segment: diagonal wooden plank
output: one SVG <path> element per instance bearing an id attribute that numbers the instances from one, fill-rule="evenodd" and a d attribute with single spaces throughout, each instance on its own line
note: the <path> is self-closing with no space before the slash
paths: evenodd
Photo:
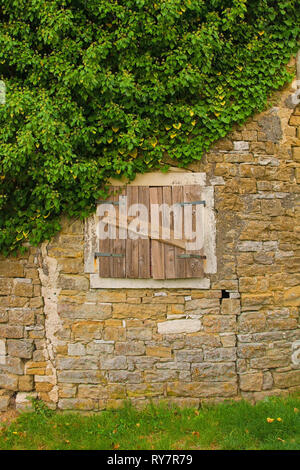
<path id="1" fill-rule="evenodd" d="M 104 239 L 99 238 L 99 252 L 104 253 L 111 253 L 112 245 L 112 241 L 110 237 L 110 233 L 115 228 L 111 227 L 107 222 L 102 224 L 104 233 L 105 231 L 108 235 L 108 238 Z M 112 266 L 110 257 L 99 257 L 99 273 L 100 277 L 107 278 L 112 277 L 112 273 L 111 268 Z M 113 200 L 113 189 L 107 199 L 107 203 Z M 107 219 L 107 217 L 102 217 L 99 223 L 100 226 L 102 219 Z M 109 214 L 106 212 L 106 216 Z"/>

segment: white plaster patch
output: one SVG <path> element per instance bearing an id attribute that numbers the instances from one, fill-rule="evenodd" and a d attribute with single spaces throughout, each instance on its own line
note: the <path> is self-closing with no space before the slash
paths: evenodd
<path id="1" fill-rule="evenodd" d="M 48 256 L 47 245 L 46 241 L 41 248 L 43 266 L 38 270 L 42 286 L 42 294 L 44 301 L 45 325 L 45 334 L 46 338 L 45 345 L 45 355 L 48 368 L 51 369 L 55 381 L 55 385 L 49 394 L 50 399 L 57 403 L 58 399 L 58 395 L 57 376 L 55 360 L 55 348 L 60 344 L 56 334 L 62 327 L 62 322 L 58 312 L 58 308 L 57 303 L 59 294 L 61 290 L 56 287 L 57 285 L 59 274 L 58 263 L 56 259 Z"/>

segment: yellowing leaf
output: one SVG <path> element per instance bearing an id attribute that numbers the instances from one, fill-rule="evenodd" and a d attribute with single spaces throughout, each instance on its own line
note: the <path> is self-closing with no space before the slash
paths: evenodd
<path id="1" fill-rule="evenodd" d="M 137 156 L 137 152 L 138 154 L 136 147 L 133 151 L 129 152 L 129 155 L 133 157 L 134 158 L 138 157 Z"/>
<path id="2" fill-rule="evenodd" d="M 217 112 L 214 113 L 216 117 L 219 117 L 220 115 L 220 113 L 215 113 Z"/>
<path id="3" fill-rule="evenodd" d="M 111 138 L 109 139 L 108 140 L 107 142 L 110 143 L 108 144 L 112 143 L 113 139 Z"/>
<path id="4" fill-rule="evenodd" d="M 262 31 L 258 33 L 260 34 L 258 35 L 262 36 L 264 33 L 264 31 Z"/>
<path id="5" fill-rule="evenodd" d="M 171 139 L 175 138 L 177 134 L 175 133 L 176 134 L 171 134 L 170 137 Z"/>
<path id="6" fill-rule="evenodd" d="M 119 128 L 117 127 L 112 127 L 113 132 L 116 132 L 114 133 L 118 132 Z"/>
<path id="7" fill-rule="evenodd" d="M 193 120 L 191 124 L 194 126 L 196 125 L 196 120 L 194 120 L 194 122 Z"/>
<path id="8" fill-rule="evenodd" d="M 194 115 L 194 113 L 191 109 L 190 113 L 189 113 L 192 118 Z"/>
<path id="9" fill-rule="evenodd" d="M 168 126 L 167 126 L 164 128 L 168 131 L 172 128 Z"/>
<path id="10" fill-rule="evenodd" d="M 178 124 L 173 124 L 173 127 L 178 130 L 181 128 L 182 124 L 180 123 L 176 123 Z"/>

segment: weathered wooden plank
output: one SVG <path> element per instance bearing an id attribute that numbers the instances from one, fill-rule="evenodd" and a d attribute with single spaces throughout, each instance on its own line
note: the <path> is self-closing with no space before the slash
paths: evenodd
<path id="1" fill-rule="evenodd" d="M 151 259 L 152 275 L 153 279 L 165 279 L 164 258 L 164 245 L 160 240 L 151 239 Z M 162 196 L 162 187 L 150 187 L 149 194 L 150 192 L 150 205 L 155 204 L 162 204 L 163 197 Z M 159 232 L 161 235 L 161 217 L 158 224 Z M 153 214 L 151 210 L 151 226 L 153 226 L 154 222 L 152 218 Z"/>
<path id="2" fill-rule="evenodd" d="M 149 236 L 143 236 L 143 238 L 139 238 L 138 243 L 139 246 L 138 249 L 139 278 L 150 278 L 150 240 Z M 147 210 L 147 219 L 143 220 L 145 224 L 149 229 L 150 200 L 149 187 L 138 187 L 138 192 L 139 204 L 143 204 Z"/>
<path id="3" fill-rule="evenodd" d="M 128 237 L 133 234 L 128 234 L 126 241 L 126 278 L 138 278 L 139 274 L 139 251 L 138 253 L 139 245 L 139 239 L 133 239 Z M 138 204 L 138 187 L 128 186 L 127 189 L 127 202 L 128 210 L 132 204 Z M 131 219 L 134 219 L 134 217 L 128 217 L 128 226 L 130 223 Z"/>
<path id="4" fill-rule="evenodd" d="M 185 277 L 188 278 L 203 277 L 204 273 L 203 268 L 203 260 L 195 258 L 185 259 L 185 269 L 186 267 Z M 187 238 L 187 232 L 196 232 L 196 206 L 191 205 L 185 207 L 184 230 L 185 238 Z M 183 202 L 190 202 L 201 201 L 202 196 L 201 191 L 201 187 L 196 185 L 188 185 L 183 187 Z M 192 254 L 203 255 L 203 250 L 196 249 L 194 250 L 186 250 L 186 254 Z M 194 240 L 190 240 L 190 244 L 191 242 Z"/>
<path id="5" fill-rule="evenodd" d="M 175 264 L 175 249 L 174 245 L 166 244 L 164 250 L 165 277 L 167 279 L 173 279 L 176 277 Z M 166 186 L 161 189 L 163 189 L 163 203 L 167 205 L 171 208 L 172 204 L 172 186 Z M 170 225 L 170 237 L 174 235 L 174 214 L 171 213 L 169 219 L 163 217 L 162 221 L 162 225 L 165 226 Z"/>
<path id="6" fill-rule="evenodd" d="M 99 224 L 102 224 L 103 230 L 108 234 L 108 238 L 104 239 L 99 238 L 99 252 L 104 253 L 111 253 L 112 245 L 112 241 L 109 235 L 114 228 L 110 226 L 110 225 L 106 223 L 102 223 L 100 219 Z M 112 277 L 111 267 L 112 267 L 111 261 L 111 257 L 99 257 L 99 273 L 100 277 L 108 278 Z M 110 194 L 107 199 L 108 202 L 112 200 L 112 194 Z M 100 218 L 104 220 L 109 213 L 106 212 L 104 217 Z"/>
<path id="7" fill-rule="evenodd" d="M 175 277 L 179 279 L 187 277 L 185 276 L 186 270 L 186 266 L 185 259 L 179 257 L 185 253 L 185 242 L 183 249 L 178 247 L 175 248 Z M 172 204 L 179 204 L 183 202 L 183 186 L 172 186 Z M 174 226 L 174 232 L 178 231 L 181 235 L 182 241 L 184 238 L 183 213 L 183 209 L 181 212 L 182 216 L 182 219 L 178 218 L 176 222 L 177 226 Z"/>
<path id="8" fill-rule="evenodd" d="M 116 230 L 116 238 L 112 244 L 112 254 L 120 254 L 124 257 L 118 257 L 112 258 L 111 265 L 112 263 L 111 269 L 111 273 L 112 277 L 117 278 L 125 278 L 126 270 L 125 271 L 126 263 L 126 239 L 120 239 L 120 230 L 123 230 L 118 227 Z M 117 187 L 115 195 L 113 197 L 114 202 L 119 202 L 119 198 L 126 195 L 126 188 Z M 119 219 L 119 205 L 115 205 L 116 214 L 117 216 L 116 221 L 120 220 Z"/>

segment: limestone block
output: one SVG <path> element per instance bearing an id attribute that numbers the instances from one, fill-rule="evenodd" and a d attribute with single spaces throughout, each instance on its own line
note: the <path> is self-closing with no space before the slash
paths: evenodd
<path id="1" fill-rule="evenodd" d="M 143 342 L 141 341 L 134 341 L 130 342 L 122 342 L 116 343 L 115 348 L 115 354 L 123 356 L 122 355 L 126 356 L 135 355 L 133 356 L 139 355 L 143 355 L 145 352 L 145 346 Z"/>
<path id="2" fill-rule="evenodd" d="M 18 376 L 14 374 L 12 374 L 0 372 L 0 388 L 4 388 L 3 389 L 15 391 L 18 390 Z"/>
<path id="3" fill-rule="evenodd" d="M 157 325 L 158 329 L 158 333 L 163 335 L 172 334 L 187 333 L 191 333 L 199 331 L 201 328 L 201 324 L 200 320 L 196 319 L 188 319 L 184 320 L 172 320 L 164 322 L 158 323 Z"/>
<path id="4" fill-rule="evenodd" d="M 29 393 L 25 392 L 18 392 L 16 396 L 16 409 L 20 411 L 31 411 L 34 409 L 30 400 L 34 398 L 37 398 L 37 393 L 33 392 Z"/>
<path id="5" fill-rule="evenodd" d="M 236 381 L 232 381 L 222 382 L 209 381 L 197 382 L 186 383 L 178 382 L 169 383 L 167 386 L 167 395 L 170 396 L 199 398 L 200 397 L 206 398 L 211 397 L 234 397 L 237 393 L 237 386 Z"/>
<path id="6" fill-rule="evenodd" d="M 10 356 L 29 359 L 32 357 L 33 349 L 33 340 L 23 340 L 19 339 L 21 340 L 9 340 L 7 341 L 8 353 Z"/>
<path id="7" fill-rule="evenodd" d="M 85 411 L 94 410 L 98 409 L 98 402 L 91 399 L 73 398 L 63 398 L 59 400 L 58 404 L 58 408 L 62 410 L 80 410 Z"/>
<path id="8" fill-rule="evenodd" d="M 0 325 L 0 338 L 22 338 L 24 334 L 23 332 L 23 328 L 24 327 L 20 326 Z"/>
<path id="9" fill-rule="evenodd" d="M 142 377 L 140 372 L 132 372 L 120 370 L 117 371 L 110 371 L 108 375 L 109 377 L 109 382 L 124 383 L 138 383 L 142 382 Z"/>
<path id="10" fill-rule="evenodd" d="M 245 141 L 235 141 L 234 144 L 234 151 L 248 151 L 249 149 L 249 142 Z"/>
<path id="11" fill-rule="evenodd" d="M 176 352 L 175 355 L 177 361 L 188 362 L 194 363 L 195 362 L 202 362 L 203 358 L 203 354 L 202 350 L 184 349 L 183 349 Z"/>
<path id="12" fill-rule="evenodd" d="M 15 309 L 10 309 L 8 310 L 9 316 L 9 322 L 13 324 L 20 325 L 24 325 L 28 326 L 30 325 L 34 325 L 35 321 L 35 317 L 34 312 L 32 309 L 28 308 L 13 308 Z"/>
<path id="13" fill-rule="evenodd" d="M 23 362 L 20 358 L 16 357 L 7 356 L 6 355 L 4 363 L 0 363 L 0 373 L 3 372 L 7 372 L 11 374 L 22 375 L 24 371 L 24 366 Z"/>
<path id="14" fill-rule="evenodd" d="M 5 356 L 6 354 L 6 345 L 5 340 L 0 340 L 0 356 Z"/>
<path id="15" fill-rule="evenodd" d="M 24 375 L 19 377 L 18 388 L 19 391 L 22 392 L 28 392 L 33 390 L 34 386 L 33 380 L 33 376 L 31 375 Z"/>
<path id="16" fill-rule="evenodd" d="M 196 363 L 192 364 L 191 368 L 192 374 L 192 381 L 203 381 L 207 380 L 211 381 L 222 382 L 227 381 L 232 379 L 236 376 L 235 367 L 235 362 L 225 362 L 221 364 L 219 363 L 202 362 L 200 363 Z"/>
<path id="17" fill-rule="evenodd" d="M 71 343 L 69 344 L 68 345 L 68 355 L 71 356 L 81 356 L 85 355 L 86 351 L 85 345 L 81 343 Z"/>
<path id="18" fill-rule="evenodd" d="M 58 357 L 57 360 L 57 368 L 61 370 L 81 370 L 81 369 L 85 370 L 89 369 L 90 370 L 94 370 L 98 369 L 98 358 L 91 356 L 86 356 L 82 357 Z"/>
<path id="19" fill-rule="evenodd" d="M 11 398 L 11 394 L 6 390 L 0 390 L 0 412 L 3 412 L 8 410 Z"/>
<path id="20" fill-rule="evenodd" d="M 146 347 L 146 356 L 152 356 L 159 357 L 168 358 L 172 356 L 172 349 L 167 347 L 159 346 L 148 346 L 150 347 Z"/>
<path id="21" fill-rule="evenodd" d="M 293 306 L 300 306 L 300 285 L 299 285 L 289 289 L 284 292 L 283 301 L 284 301 L 284 305 Z"/>
<path id="22" fill-rule="evenodd" d="M 113 370 L 122 369 L 127 369 L 127 363 L 126 356 L 113 356 L 115 357 L 107 358 L 102 358 L 100 359 L 101 369 Z"/>
<path id="23" fill-rule="evenodd" d="M 263 382 L 263 374 L 260 372 L 256 373 L 240 374 L 240 387 L 242 391 L 258 391 L 262 390 Z"/>

